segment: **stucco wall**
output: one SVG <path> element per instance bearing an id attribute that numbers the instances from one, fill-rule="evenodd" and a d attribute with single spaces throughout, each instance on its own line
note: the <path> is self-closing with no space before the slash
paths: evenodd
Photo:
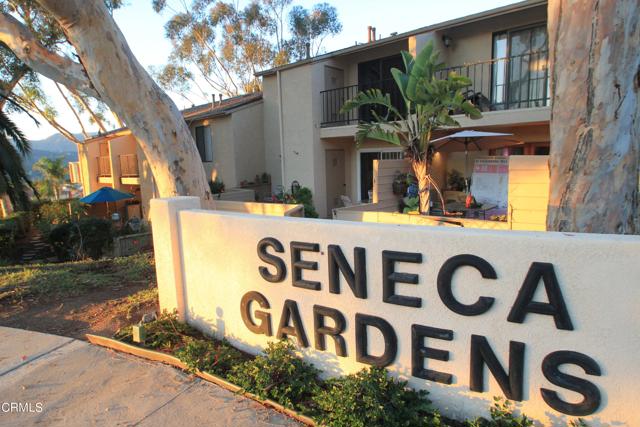
<path id="1" fill-rule="evenodd" d="M 80 171 L 82 175 L 83 194 L 87 195 L 102 187 L 104 185 L 99 184 L 97 179 L 98 175 L 98 163 L 97 159 L 99 155 L 99 142 L 90 142 L 81 145 L 77 145 L 78 155 L 80 166 Z"/>
<path id="2" fill-rule="evenodd" d="M 493 33 L 516 28 L 542 23 L 546 22 L 546 4 L 520 12 L 512 13 L 435 32 L 431 36 L 424 34 L 416 36 L 416 50 L 420 51 L 430 38 L 437 40 L 436 46 L 441 53 L 440 57 L 447 66 L 456 66 L 474 62 L 490 60 L 492 56 Z M 452 41 L 450 47 L 445 47 L 442 43 L 442 35 L 450 37 Z"/>
<path id="3" fill-rule="evenodd" d="M 248 306 L 248 315 L 254 322 L 256 309 L 267 313 L 274 335 L 286 300 L 297 307 L 310 346 L 302 349 L 303 356 L 331 376 L 354 372 L 368 365 L 355 359 L 357 327 L 356 312 L 386 320 L 397 339 L 397 354 L 388 367 L 393 374 L 407 379 L 412 387 L 427 389 L 436 406 L 452 417 L 487 415 L 493 396 L 503 396 L 505 384 L 501 388 L 480 358 L 479 369 L 474 368 L 473 355 L 480 339 L 507 373 L 517 370 L 520 348 L 523 354 L 521 374 L 512 374 L 513 383 L 522 384 L 523 394 L 517 407 L 542 425 L 565 426 L 570 417 L 542 401 L 541 388 L 559 392 L 560 399 L 572 404 L 580 401 L 580 396 L 563 388 L 556 374 L 542 375 L 542 364 L 558 351 L 578 352 L 593 361 L 600 372 L 580 369 L 575 354 L 558 369 L 593 384 L 601 400 L 585 420 L 593 427 L 613 425 L 640 426 L 640 415 L 633 402 L 640 391 L 640 373 L 637 368 L 637 351 L 640 346 L 640 319 L 636 314 L 640 291 L 634 280 L 640 276 L 640 265 L 636 262 L 640 247 L 639 236 L 626 236 L 474 230 L 445 227 L 427 227 L 288 218 L 194 210 L 199 204 L 197 197 L 153 200 L 154 242 L 161 309 L 176 309 L 190 324 L 207 333 L 229 339 L 234 345 L 255 354 L 276 338 L 251 332 L 241 317 L 241 299 L 251 290 L 265 296 L 270 307 Z M 366 297 L 357 298 L 341 278 L 340 293 L 328 292 L 328 245 L 338 244 L 351 267 L 355 246 L 365 249 Z M 346 357 L 336 357 L 334 342 L 328 337 L 326 351 L 315 350 L 313 305 L 335 308 L 344 316 Z M 382 261 L 383 250 L 420 254 L 420 262 L 395 262 L 395 271 L 417 275 L 417 285 L 397 283 L 391 292 L 420 302 L 412 306 L 384 301 Z M 416 345 L 446 351 L 446 360 L 425 359 L 418 351 L 419 369 L 427 368 L 452 375 L 450 385 L 423 379 L 412 368 L 412 324 L 441 329 L 438 338 L 421 339 Z M 318 252 L 304 250 L 302 259 L 317 262 L 317 269 L 304 270 L 304 279 L 319 282 L 319 291 L 292 286 L 290 241 L 318 243 Z M 269 236 L 284 245 L 280 253 L 268 250 L 284 261 L 284 281 L 270 284 L 260 275 L 259 266 L 265 266 L 272 275 L 275 269 L 259 259 L 256 250 L 259 241 Z M 476 268 L 462 266 L 445 279 L 445 266 L 462 253 L 481 258 L 494 273 L 481 276 Z M 562 299 L 566 311 L 555 307 L 556 318 L 532 308 L 522 319 L 512 318 L 510 312 L 532 300 L 549 308 L 549 294 Z M 377 357 L 383 353 L 383 337 L 375 326 L 364 327 L 368 341 L 363 351 Z M 452 304 L 458 302 L 469 308 L 481 295 L 490 298 L 491 303 L 473 315 Z M 476 386 L 471 386 L 471 372 L 482 376 Z M 441 290 L 454 289 L 451 297 Z M 544 281 L 535 271 L 545 271 Z"/>
<path id="4" fill-rule="evenodd" d="M 257 102 L 236 110 L 231 114 L 233 131 L 233 138 L 230 142 L 234 148 L 234 159 L 236 174 L 236 179 L 240 181 L 233 185 L 238 186 L 242 180 L 253 181 L 256 175 L 261 175 L 266 171 L 265 164 L 265 150 L 263 120 L 263 106 L 262 102 Z"/>
<path id="5" fill-rule="evenodd" d="M 276 75 L 272 75 L 263 77 L 262 85 L 263 91 L 263 127 L 265 150 L 265 170 L 271 175 L 272 187 L 283 185 L 282 175 L 281 160 L 280 132 L 279 117 L 278 84 Z"/>
<path id="6" fill-rule="evenodd" d="M 513 230 L 546 230 L 546 222 L 549 192 L 549 169 L 548 156 L 510 156 L 509 161 L 508 204 L 508 217 Z"/>
<path id="7" fill-rule="evenodd" d="M 123 186 L 120 179 L 122 174 L 121 172 L 120 155 L 135 154 L 137 153 L 137 142 L 134 136 L 130 134 L 130 135 L 121 136 L 108 140 L 110 156 L 112 177 L 113 177 L 113 188 L 118 189 L 122 191 L 126 191 Z"/>

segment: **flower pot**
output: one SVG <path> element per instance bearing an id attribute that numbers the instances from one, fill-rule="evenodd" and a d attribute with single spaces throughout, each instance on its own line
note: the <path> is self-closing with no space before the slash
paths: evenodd
<path id="1" fill-rule="evenodd" d="M 402 181 L 394 181 L 392 184 L 392 190 L 394 195 L 403 195 L 406 193 L 408 186 L 405 179 Z"/>

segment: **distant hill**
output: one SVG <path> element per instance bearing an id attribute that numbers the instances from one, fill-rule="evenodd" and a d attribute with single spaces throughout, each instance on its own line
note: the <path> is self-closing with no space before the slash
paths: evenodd
<path id="1" fill-rule="evenodd" d="M 40 174 L 34 172 L 32 169 L 33 164 L 38 161 L 41 157 L 55 158 L 63 156 L 66 162 L 77 161 L 78 159 L 76 144 L 75 144 L 64 137 L 60 134 L 54 134 L 42 140 L 30 140 L 32 151 L 31 155 L 25 160 L 24 165 L 25 169 L 32 179 L 36 179 L 41 178 Z M 79 133 L 76 137 L 83 138 Z"/>
<path id="2" fill-rule="evenodd" d="M 70 141 L 60 134 L 54 134 L 42 140 L 34 140 L 30 141 L 33 150 L 38 150 L 51 152 L 58 153 L 77 153 L 76 145 Z M 81 134 L 76 134 L 75 136 L 82 140 L 83 138 Z"/>

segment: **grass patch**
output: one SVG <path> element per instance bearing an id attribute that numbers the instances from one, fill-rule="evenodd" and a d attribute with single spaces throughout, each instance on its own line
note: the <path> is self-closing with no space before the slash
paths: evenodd
<path id="1" fill-rule="evenodd" d="M 20 266 L 0 267 L 0 300 L 5 298 L 20 299 L 28 296 L 32 297 L 51 296 L 76 296 L 81 295 L 97 288 L 113 285 L 137 283 L 141 284 L 155 282 L 155 271 L 153 255 L 146 253 L 126 257 L 95 261 L 91 260 L 53 264 L 37 264 Z M 139 298 L 146 298 L 150 295 L 144 295 Z"/>

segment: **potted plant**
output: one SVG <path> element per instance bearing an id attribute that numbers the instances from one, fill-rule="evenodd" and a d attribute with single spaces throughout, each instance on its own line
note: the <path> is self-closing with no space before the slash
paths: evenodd
<path id="1" fill-rule="evenodd" d="M 393 194 L 398 195 L 403 195 L 406 193 L 408 186 L 407 178 L 407 174 L 399 173 L 395 176 L 392 187 Z"/>

